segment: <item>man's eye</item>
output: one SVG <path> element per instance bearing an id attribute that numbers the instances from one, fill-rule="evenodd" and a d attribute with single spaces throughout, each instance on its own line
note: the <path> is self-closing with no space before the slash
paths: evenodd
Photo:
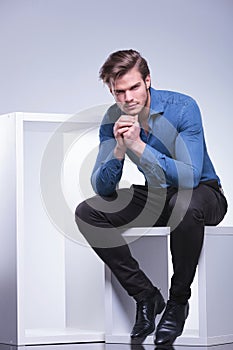
<path id="1" fill-rule="evenodd" d="M 132 87 L 131 90 L 137 90 L 139 87 L 139 85 L 136 85 Z"/>

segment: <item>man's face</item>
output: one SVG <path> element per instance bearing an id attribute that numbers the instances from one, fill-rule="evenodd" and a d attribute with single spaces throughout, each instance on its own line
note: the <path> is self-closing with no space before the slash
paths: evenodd
<path id="1" fill-rule="evenodd" d="M 140 113 L 144 107 L 149 107 L 150 101 L 149 96 L 150 96 L 149 92 L 150 82 L 150 76 L 148 75 L 145 81 L 142 78 L 140 73 L 136 67 L 134 67 L 124 75 L 115 80 L 113 84 L 110 88 L 110 90 L 120 108 L 125 114 L 130 115 L 136 115 Z"/>

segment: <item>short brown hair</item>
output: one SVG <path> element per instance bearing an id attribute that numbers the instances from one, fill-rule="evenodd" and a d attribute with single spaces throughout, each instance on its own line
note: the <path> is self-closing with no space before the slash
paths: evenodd
<path id="1" fill-rule="evenodd" d="M 111 82 L 115 81 L 115 79 L 120 77 L 125 74 L 131 69 L 137 66 L 144 82 L 146 78 L 150 73 L 148 65 L 146 61 L 140 54 L 140 53 L 132 49 L 127 50 L 121 50 L 111 53 L 101 68 L 99 74 L 100 79 L 109 86 Z"/>

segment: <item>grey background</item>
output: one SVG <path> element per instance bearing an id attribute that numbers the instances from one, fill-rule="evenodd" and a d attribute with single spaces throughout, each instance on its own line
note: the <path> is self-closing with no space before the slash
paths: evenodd
<path id="1" fill-rule="evenodd" d="M 232 168 L 232 127 L 233 71 L 232 67 L 233 57 L 232 35 L 233 31 L 233 0 L 120 0 L 116 1 L 106 0 L 93 1 L 89 0 L 0 0 L 0 46 L 1 50 L 0 69 L 0 114 L 16 111 L 50 113 L 75 113 L 93 106 L 111 102 L 112 98 L 107 89 L 98 79 L 98 70 L 111 51 L 126 48 L 134 48 L 140 51 L 148 61 L 151 69 L 152 80 L 154 88 L 176 90 L 193 96 L 198 102 L 202 112 L 208 148 L 222 182 L 230 204 L 230 209 L 224 223 L 228 225 L 233 223 L 233 216 L 231 212 L 231 203 L 233 199 L 233 192 L 231 188 Z"/>

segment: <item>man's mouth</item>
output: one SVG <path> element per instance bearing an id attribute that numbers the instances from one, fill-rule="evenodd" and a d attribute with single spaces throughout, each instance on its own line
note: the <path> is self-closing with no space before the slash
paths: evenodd
<path id="1" fill-rule="evenodd" d="M 125 105 L 125 108 L 131 110 L 131 109 L 135 109 L 137 106 L 137 104 L 135 103 L 133 104 L 129 104 Z"/>

